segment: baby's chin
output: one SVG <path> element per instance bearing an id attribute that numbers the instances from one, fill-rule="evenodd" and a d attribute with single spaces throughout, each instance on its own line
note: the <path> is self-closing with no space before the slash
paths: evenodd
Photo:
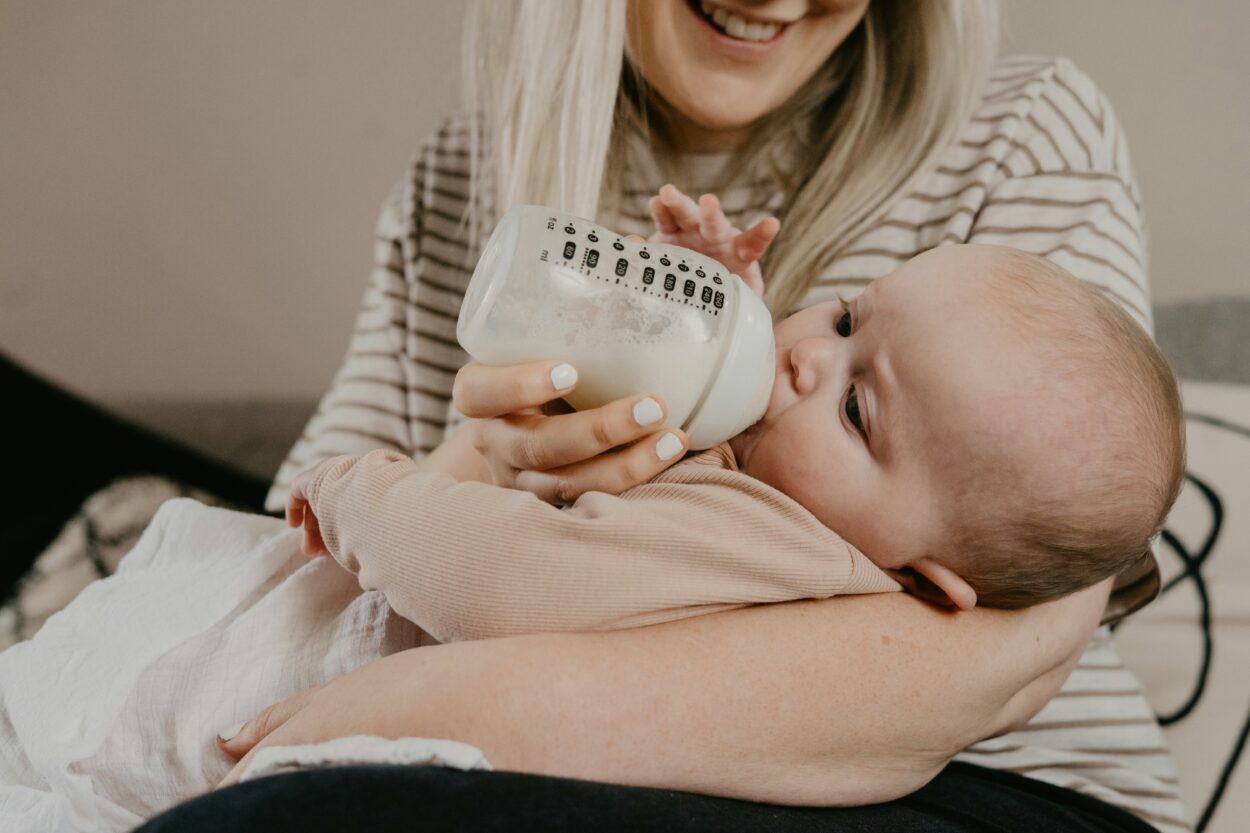
<path id="1" fill-rule="evenodd" d="M 797 398 L 793 385 L 792 377 L 787 358 L 779 357 L 779 363 L 772 391 L 765 411 L 761 418 L 728 441 L 740 468 L 744 468 L 752 450 L 759 440 L 776 418 L 795 402 Z"/>
<path id="2" fill-rule="evenodd" d="M 754 444 L 753 431 L 754 433 L 761 422 L 757 422 L 734 437 L 730 438 L 728 442 L 740 469 L 745 465 L 746 459 L 750 449 Z"/>

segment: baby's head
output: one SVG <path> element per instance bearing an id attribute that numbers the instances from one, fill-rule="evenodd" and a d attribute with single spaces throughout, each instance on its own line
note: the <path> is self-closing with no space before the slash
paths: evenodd
<path id="1" fill-rule="evenodd" d="M 1012 609 L 1063 596 L 1115 574 L 1144 554 L 1179 491 L 1184 465 L 1183 426 L 1178 389 L 1167 363 L 1144 331 L 1115 304 L 1049 261 L 1005 247 L 968 245 L 936 248 L 911 260 L 851 301 L 816 305 L 783 320 L 776 328 L 778 375 L 762 421 L 731 441 L 742 470 L 785 492 L 883 568 L 900 570 L 923 595 L 945 597 L 962 608 L 979 603 Z"/>

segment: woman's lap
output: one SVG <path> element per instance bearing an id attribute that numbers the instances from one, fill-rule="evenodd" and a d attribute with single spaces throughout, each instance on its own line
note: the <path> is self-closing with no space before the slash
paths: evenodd
<path id="1" fill-rule="evenodd" d="M 924 789 L 889 804 L 852 808 L 807 808 L 774 806 L 685 793 L 504 772 L 484 773 L 425 767 L 356 767 L 310 771 L 259 779 L 186 802 L 142 826 L 137 833 L 204 833 L 229 830 L 239 833 L 295 831 L 310 833 L 359 829 L 382 833 L 417 831 L 579 831 L 593 828 L 598 833 L 652 829 L 671 831 L 793 831 L 797 833 L 996 833 L 1153 833 L 1153 828 L 1125 812 L 1088 797 L 1025 777 L 955 762 Z"/>

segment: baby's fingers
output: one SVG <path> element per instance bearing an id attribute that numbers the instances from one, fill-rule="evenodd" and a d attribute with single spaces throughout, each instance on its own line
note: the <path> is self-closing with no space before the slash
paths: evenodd
<path id="1" fill-rule="evenodd" d="M 733 238 L 737 231 L 725 215 L 717 197 L 712 194 L 704 194 L 699 199 L 698 205 L 700 210 L 700 232 L 705 239 L 714 244 L 722 243 Z"/>
<path id="2" fill-rule="evenodd" d="M 745 263 L 752 263 L 760 259 L 776 237 L 779 231 L 780 223 L 776 218 L 768 217 L 761 220 L 737 237 L 733 243 L 735 255 Z"/>
<path id="3" fill-rule="evenodd" d="M 319 521 L 310 507 L 305 509 L 304 516 L 304 534 L 302 548 L 303 553 L 310 557 L 326 554 L 327 550 L 319 526 Z"/>
<path id="4" fill-rule="evenodd" d="M 700 228 L 701 217 L 698 205 L 688 196 L 671 184 L 666 184 L 660 190 L 658 196 L 660 203 L 667 208 L 670 215 L 680 231 L 691 232 L 698 232 Z"/>
<path id="5" fill-rule="evenodd" d="M 650 212 L 658 233 L 662 235 L 675 235 L 680 233 L 680 228 L 672 212 L 659 196 L 651 196 L 648 204 Z"/>

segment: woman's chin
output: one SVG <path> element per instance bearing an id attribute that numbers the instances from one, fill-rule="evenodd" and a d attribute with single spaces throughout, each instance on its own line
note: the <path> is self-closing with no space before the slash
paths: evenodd
<path id="1" fill-rule="evenodd" d="M 732 84 L 726 89 L 702 91 L 699 96 L 674 107 L 680 114 L 679 123 L 674 126 L 679 137 L 691 140 L 683 143 L 692 145 L 691 150 L 731 149 L 738 146 L 748 137 L 757 121 L 770 111 L 764 104 L 756 106 L 747 103 L 752 92 L 758 94 L 758 88 L 753 87 L 739 90 Z"/>

